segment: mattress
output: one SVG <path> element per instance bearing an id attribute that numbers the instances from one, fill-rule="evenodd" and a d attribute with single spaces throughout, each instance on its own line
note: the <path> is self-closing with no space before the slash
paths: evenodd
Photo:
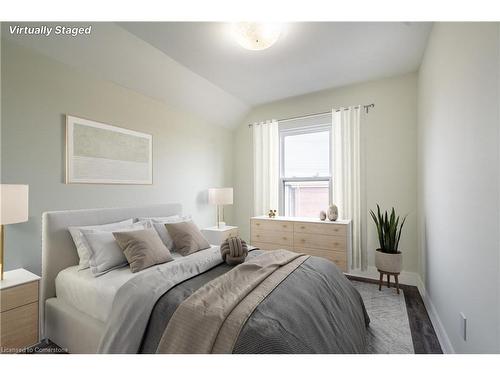
<path id="1" fill-rule="evenodd" d="M 79 270 L 77 265 L 61 270 L 55 280 L 56 292 L 56 296 L 78 310 L 91 316 L 99 321 L 106 322 L 109 317 L 114 298 L 119 288 L 135 276 L 147 270 L 136 273 L 132 273 L 129 267 L 125 267 L 113 270 L 105 274 L 98 277 L 93 276 L 90 269 Z M 174 260 L 182 256 L 174 252 L 172 253 Z"/>

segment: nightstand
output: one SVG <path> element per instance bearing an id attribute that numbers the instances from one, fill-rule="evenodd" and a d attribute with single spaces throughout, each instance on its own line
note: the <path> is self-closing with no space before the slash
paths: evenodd
<path id="1" fill-rule="evenodd" d="M 0 353 L 14 353 L 33 345 L 39 341 L 39 283 L 40 277 L 24 269 L 17 269 L 4 273 L 4 279 L 0 281 Z"/>
<path id="2" fill-rule="evenodd" d="M 216 226 L 213 227 L 205 228 L 201 230 L 202 233 L 207 240 L 210 244 L 218 246 L 230 236 L 239 236 L 239 231 L 238 227 L 234 226 L 226 226 L 219 228 Z"/>

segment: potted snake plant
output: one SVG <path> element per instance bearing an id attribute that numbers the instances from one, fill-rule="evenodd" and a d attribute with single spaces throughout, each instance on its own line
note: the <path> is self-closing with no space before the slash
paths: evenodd
<path id="1" fill-rule="evenodd" d="M 390 216 L 386 210 L 382 215 L 379 205 L 377 203 L 377 214 L 370 209 L 370 213 L 376 226 L 380 248 L 377 249 L 375 255 L 375 264 L 378 270 L 397 274 L 401 273 L 402 267 L 402 253 L 398 250 L 399 242 L 401 237 L 402 229 L 406 220 L 406 216 L 400 221 L 400 216 L 396 216 L 395 210 L 393 207 L 390 214 Z"/>

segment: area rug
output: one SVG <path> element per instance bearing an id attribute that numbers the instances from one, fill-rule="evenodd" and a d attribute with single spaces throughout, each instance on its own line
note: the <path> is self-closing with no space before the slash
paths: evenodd
<path id="1" fill-rule="evenodd" d="M 398 295 L 395 288 L 388 288 L 384 285 L 381 291 L 377 290 L 379 285 L 375 284 L 351 280 L 353 284 L 360 293 L 364 302 L 371 321 L 367 333 L 367 354 L 413 354 L 414 350 L 406 306 L 404 293 L 400 288 L 400 294 Z"/>

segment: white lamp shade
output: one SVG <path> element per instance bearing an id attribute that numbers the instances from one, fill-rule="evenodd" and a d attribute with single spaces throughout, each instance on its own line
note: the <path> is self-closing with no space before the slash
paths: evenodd
<path id="1" fill-rule="evenodd" d="M 208 189 L 208 199 L 210 204 L 217 205 L 222 205 L 233 204 L 233 188 L 212 188 Z"/>
<path id="2" fill-rule="evenodd" d="M 28 201 L 29 189 L 28 185 L 0 184 L 0 224 L 4 225 L 24 222 L 28 221 Z"/>

